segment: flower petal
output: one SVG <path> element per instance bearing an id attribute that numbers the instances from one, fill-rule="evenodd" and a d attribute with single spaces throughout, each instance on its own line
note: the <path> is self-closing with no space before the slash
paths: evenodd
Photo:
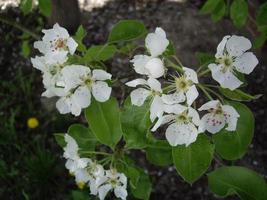
<path id="1" fill-rule="evenodd" d="M 74 39 L 70 37 L 69 37 L 67 41 L 67 44 L 70 54 L 73 55 L 78 45 Z"/>
<path id="2" fill-rule="evenodd" d="M 150 93 L 151 92 L 143 88 L 139 88 L 134 90 L 133 90 L 130 95 L 132 104 L 138 106 L 139 106 L 143 105 L 147 97 L 148 97 Z"/>
<path id="3" fill-rule="evenodd" d="M 80 86 L 82 87 L 78 87 L 75 91 L 73 95 L 73 99 L 75 100 L 76 104 L 80 106 L 81 108 L 85 108 L 89 106 L 91 102 L 91 94 L 89 88 L 85 86 Z"/>
<path id="4" fill-rule="evenodd" d="M 160 96 L 154 96 L 154 97 L 151 104 L 150 109 L 150 116 L 151 122 L 155 122 L 154 121 L 158 116 L 158 118 L 162 117 L 164 110 L 164 104 Z"/>
<path id="5" fill-rule="evenodd" d="M 148 72 L 148 75 L 153 78 L 158 78 L 164 75 L 165 70 L 162 60 L 158 58 L 153 58 L 151 59 L 146 63 L 145 68 Z"/>
<path id="6" fill-rule="evenodd" d="M 199 94 L 197 90 L 195 85 L 192 85 L 188 90 L 186 93 L 187 102 L 188 106 L 191 106 L 192 104 L 198 96 Z"/>
<path id="7" fill-rule="evenodd" d="M 200 122 L 200 120 L 199 113 L 194 109 L 190 107 L 188 109 L 188 116 L 192 118 L 192 122 L 197 126 L 199 126 Z"/>
<path id="8" fill-rule="evenodd" d="M 217 51 L 215 55 L 216 58 L 219 58 L 223 56 L 226 44 L 226 43 L 231 36 L 229 35 L 225 36 L 224 36 L 222 40 L 218 45 L 217 47 Z"/>
<path id="9" fill-rule="evenodd" d="M 194 70 L 186 67 L 183 67 L 184 73 L 187 79 L 188 79 L 195 83 L 198 83 L 198 79 L 197 74 Z"/>
<path id="10" fill-rule="evenodd" d="M 235 62 L 233 64 L 238 71 L 245 74 L 250 74 L 254 69 L 258 63 L 258 60 L 255 55 L 251 52 L 247 52 L 242 55 L 236 58 Z"/>
<path id="11" fill-rule="evenodd" d="M 212 100 L 202 105 L 198 110 L 200 111 L 212 109 L 215 109 L 219 106 L 217 105 L 221 105 L 219 100 Z"/>
<path id="12" fill-rule="evenodd" d="M 96 69 L 92 71 L 92 75 L 93 79 L 102 81 L 105 80 L 110 80 L 112 76 L 111 74 L 106 72 L 106 71 L 98 69 Z"/>
<path id="13" fill-rule="evenodd" d="M 220 83 L 221 87 L 231 89 L 229 90 L 233 90 L 239 87 L 242 83 L 238 78 L 234 76 L 232 72 L 228 70 L 225 72 L 223 72 L 223 70 L 222 65 L 211 64 L 208 66 L 211 71 L 213 79 Z"/>
<path id="14" fill-rule="evenodd" d="M 117 186 L 114 190 L 115 196 L 118 198 L 122 198 L 120 199 L 125 200 L 128 194 L 126 188 L 121 186 Z"/>
<path id="15" fill-rule="evenodd" d="M 174 93 L 166 95 L 164 94 L 162 95 L 162 99 L 165 104 L 175 104 L 180 103 L 185 101 L 185 97 L 183 93 L 184 92 L 174 92 Z"/>
<path id="16" fill-rule="evenodd" d="M 226 128 L 226 130 L 231 131 L 235 131 L 236 129 L 238 119 L 240 115 L 238 113 L 232 106 L 227 105 L 223 105 L 222 108 L 225 115 L 226 121 L 228 125 Z"/>
<path id="17" fill-rule="evenodd" d="M 169 41 L 167 40 L 165 31 L 162 28 L 158 27 L 157 27 L 155 31 L 155 33 L 149 33 L 146 38 L 145 41 L 146 46 L 148 49 L 151 55 L 151 56 L 156 57 L 162 54 L 166 49 L 169 44 Z"/>
<path id="18" fill-rule="evenodd" d="M 133 59 L 129 61 L 133 63 L 134 69 L 136 73 L 144 75 L 148 75 L 148 73 L 147 69 L 145 69 L 146 62 L 147 63 L 150 59 L 150 57 L 146 55 L 135 55 Z"/>
<path id="19" fill-rule="evenodd" d="M 225 117 L 223 115 L 208 113 L 202 117 L 201 122 L 202 126 L 204 126 L 203 129 L 206 130 L 211 133 L 214 134 L 220 131 L 225 125 Z"/>
<path id="20" fill-rule="evenodd" d="M 183 112 L 187 109 L 187 107 L 179 104 L 167 105 L 165 103 L 164 107 L 164 111 L 167 113 L 181 114 Z"/>
<path id="21" fill-rule="evenodd" d="M 174 115 L 168 114 L 170 115 L 165 115 L 159 118 L 151 130 L 153 132 L 157 130 L 160 126 L 170 122 L 171 121 L 175 119 L 175 115 Z"/>
<path id="22" fill-rule="evenodd" d="M 156 79 L 152 78 L 149 78 L 147 81 L 147 83 L 150 87 L 152 90 L 156 91 L 161 93 L 162 91 L 161 87 L 161 83 Z"/>
<path id="23" fill-rule="evenodd" d="M 227 42 L 226 45 L 227 52 L 232 56 L 236 57 L 241 55 L 246 51 L 252 47 L 252 45 L 250 41 L 246 38 L 242 36 L 238 36 L 234 35 L 230 37 Z"/>
<path id="24" fill-rule="evenodd" d="M 100 200 L 104 200 L 107 194 L 112 188 L 111 184 L 106 184 L 101 186 L 100 186 L 98 190 L 99 198 Z"/>
<path id="25" fill-rule="evenodd" d="M 107 83 L 102 81 L 96 81 L 92 86 L 92 93 L 96 100 L 100 102 L 104 102 L 108 100 L 110 98 L 111 90 L 112 90 L 111 87 L 109 87 Z"/>
<path id="26" fill-rule="evenodd" d="M 139 78 L 134 80 L 133 80 L 126 83 L 124 84 L 130 87 L 136 87 L 138 85 L 146 85 L 147 83 L 148 82 L 144 79 Z"/>

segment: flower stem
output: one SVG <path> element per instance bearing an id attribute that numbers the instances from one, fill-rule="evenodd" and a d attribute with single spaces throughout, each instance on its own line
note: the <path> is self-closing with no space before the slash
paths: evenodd
<path id="1" fill-rule="evenodd" d="M 4 23 L 12 26 L 18 29 L 23 32 L 27 33 L 28 34 L 32 37 L 37 40 L 40 38 L 39 35 L 38 35 L 30 30 L 24 27 L 18 23 L 14 21 L 12 21 L 8 19 L 4 18 L 0 16 L 0 21 Z"/>
<path id="2" fill-rule="evenodd" d="M 81 151 L 81 153 L 87 154 L 91 154 L 100 155 L 111 156 L 112 154 L 104 152 L 88 151 Z"/>
<path id="3" fill-rule="evenodd" d="M 196 84 L 203 92 L 209 100 L 213 100 L 213 99 L 209 93 L 205 88 L 205 87 L 200 84 Z"/>
<path id="4" fill-rule="evenodd" d="M 219 94 L 213 90 L 207 87 L 204 88 L 219 98 L 222 103 L 224 102 L 223 97 Z"/>
<path id="5" fill-rule="evenodd" d="M 198 77 L 204 76 L 206 74 L 210 72 L 210 69 L 207 69 L 203 71 L 198 74 Z"/>
<path id="6" fill-rule="evenodd" d="M 179 72 L 182 72 L 183 74 L 183 70 L 181 66 L 177 65 L 168 59 L 167 58 L 167 63 L 169 66 L 170 67 L 174 68 L 175 69 Z"/>

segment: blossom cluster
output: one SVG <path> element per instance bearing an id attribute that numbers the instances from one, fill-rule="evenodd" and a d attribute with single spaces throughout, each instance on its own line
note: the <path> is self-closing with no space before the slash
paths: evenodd
<path id="1" fill-rule="evenodd" d="M 74 138 L 67 134 L 64 136 L 66 144 L 64 148 L 64 152 L 63 156 L 67 159 L 65 166 L 69 171 L 75 178 L 76 183 L 81 190 L 86 184 L 90 189 L 90 193 L 93 195 L 97 195 L 100 200 L 104 200 L 109 191 L 114 191 L 115 196 L 123 200 L 127 198 L 127 177 L 122 173 L 117 172 L 116 168 L 112 168 L 106 171 L 103 166 L 99 164 L 95 161 L 93 161 L 89 158 L 81 158 L 79 155 L 79 148 Z"/>
<path id="2" fill-rule="evenodd" d="M 91 94 L 98 102 L 103 102 L 108 100 L 111 93 L 111 89 L 105 81 L 111 79 L 111 74 L 110 74 L 103 70 L 97 69 L 92 70 L 86 66 L 68 63 L 69 56 L 74 54 L 78 45 L 72 37 L 70 37 L 66 29 L 61 27 L 57 24 L 55 24 L 52 29 L 43 30 L 44 35 L 41 41 L 34 42 L 34 47 L 40 51 L 43 55 L 30 59 L 34 67 L 42 72 L 43 76 L 43 83 L 46 90 L 41 95 L 47 97 L 52 97 L 56 96 L 59 97 L 56 106 L 61 114 L 71 113 L 76 116 L 80 115 L 82 109 L 88 107 L 91 102 Z"/>
<path id="3" fill-rule="evenodd" d="M 169 43 L 164 30 L 158 27 L 154 33 L 149 33 L 145 40 L 145 44 L 148 51 L 149 55 L 137 55 L 131 60 L 135 72 L 146 77 L 140 78 L 127 82 L 126 85 L 130 87 L 139 87 L 132 91 L 130 95 L 132 104 L 136 106 L 142 106 L 148 98 L 150 106 L 150 118 L 151 122 L 156 122 L 151 130 L 156 131 L 161 125 L 168 124 L 166 131 L 166 138 L 171 146 L 175 146 L 184 144 L 187 146 L 196 141 L 198 134 L 208 131 L 213 134 L 217 133 L 224 128 L 229 131 L 235 131 L 237 126 L 239 115 L 235 108 L 229 105 L 224 105 L 218 100 L 211 100 L 203 105 L 197 110 L 193 104 L 199 95 L 197 88 L 199 83 L 198 78 L 198 74 L 191 68 L 180 66 L 179 71 L 175 75 L 171 75 L 172 79 L 167 81 L 166 87 L 162 88 L 159 78 L 166 78 L 167 74 L 167 67 L 165 67 L 168 63 L 164 61 L 164 53 L 168 47 Z M 254 69 L 258 62 L 254 54 L 250 52 L 245 52 L 251 47 L 251 43 L 245 37 L 235 36 L 226 36 L 218 46 L 216 56 L 216 63 L 208 65 L 214 79 L 220 83 L 221 87 L 232 90 L 238 88 L 242 83 L 235 75 L 236 71 L 243 73 L 248 74 Z M 197 111 L 205 111 L 209 111 L 201 119 Z"/>

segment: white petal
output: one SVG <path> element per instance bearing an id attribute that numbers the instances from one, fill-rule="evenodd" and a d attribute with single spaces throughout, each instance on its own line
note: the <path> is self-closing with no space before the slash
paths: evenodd
<path id="1" fill-rule="evenodd" d="M 234 56 L 234 57 L 242 55 L 243 53 L 252 47 L 252 45 L 250 41 L 246 38 L 242 36 L 238 36 L 234 35 L 230 37 L 227 42 L 226 45 L 227 52 L 232 56 Z"/>
<path id="2" fill-rule="evenodd" d="M 49 29 L 49 30 L 59 33 L 59 37 L 62 38 L 68 38 L 69 36 L 68 32 L 65 28 L 61 27 L 57 22 L 55 25 L 54 23 L 53 29 Z"/>
<path id="3" fill-rule="evenodd" d="M 197 74 L 194 70 L 186 67 L 183 67 L 184 73 L 187 79 L 188 79 L 195 83 L 198 83 L 198 79 Z"/>
<path id="4" fill-rule="evenodd" d="M 162 60 L 158 58 L 153 58 L 151 59 L 146 63 L 145 68 L 148 72 L 148 75 L 152 77 L 153 78 L 158 78 L 164 75 L 165 70 Z"/>
<path id="5" fill-rule="evenodd" d="M 42 41 L 36 41 L 36 43 L 35 41 L 33 45 L 34 47 L 34 48 L 38 49 L 40 52 L 41 53 L 45 54 L 47 52 L 47 48 L 45 43 Z"/>
<path id="6" fill-rule="evenodd" d="M 70 173 L 74 173 L 77 169 L 77 165 L 76 164 L 73 160 L 69 159 L 68 159 L 65 164 L 66 169 L 68 169 Z"/>
<path id="7" fill-rule="evenodd" d="M 112 188 L 113 187 L 109 184 L 105 184 L 105 185 L 99 187 L 98 191 L 99 195 L 99 199 L 102 200 L 104 200 L 107 194 Z"/>
<path id="8" fill-rule="evenodd" d="M 238 119 L 240 115 L 238 113 L 232 106 L 227 105 L 223 105 L 222 108 L 224 112 L 226 120 L 226 121 L 228 125 L 226 128 L 226 130 L 231 131 L 235 131 L 236 129 Z"/>
<path id="9" fill-rule="evenodd" d="M 219 100 L 212 100 L 202 105 L 198 110 L 200 111 L 212 109 L 215 109 L 219 106 L 217 105 L 221 105 Z"/>
<path id="10" fill-rule="evenodd" d="M 125 200 L 128 194 L 126 188 L 119 186 L 117 186 L 114 190 L 115 196 L 118 198 L 122 198 L 120 199 Z"/>
<path id="11" fill-rule="evenodd" d="M 56 107 L 61 114 L 65 114 L 70 112 L 70 107 L 68 101 L 66 101 L 65 97 L 63 97 L 59 99 L 56 103 Z"/>
<path id="12" fill-rule="evenodd" d="M 181 114 L 183 112 L 187 109 L 187 107 L 179 104 L 167 105 L 165 103 L 164 107 L 164 111 L 167 113 Z"/>
<path id="13" fill-rule="evenodd" d="M 88 182 L 90 178 L 89 175 L 89 174 L 86 169 L 79 169 L 77 170 L 76 170 L 74 174 L 75 176 L 75 181 L 78 183 L 82 182 L 84 183 Z"/>
<path id="14" fill-rule="evenodd" d="M 153 132 L 157 130 L 160 126 L 170 122 L 171 121 L 175 119 L 175 115 L 174 115 L 168 114 L 170 115 L 165 115 L 159 118 L 158 119 L 157 121 L 151 130 Z"/>
<path id="15" fill-rule="evenodd" d="M 130 87 L 135 87 L 139 85 L 146 85 L 147 83 L 148 82 L 144 79 L 139 78 L 134 80 L 133 80 L 126 83 L 124 84 Z"/>
<path id="16" fill-rule="evenodd" d="M 199 126 L 200 122 L 200 118 L 198 112 L 194 109 L 190 107 L 188 109 L 188 116 L 192 118 L 192 122 L 197 126 Z"/>
<path id="17" fill-rule="evenodd" d="M 192 104 L 198 96 L 199 94 L 197 90 L 195 85 L 194 85 L 190 87 L 186 93 L 187 102 L 188 106 L 191 106 Z"/>
<path id="18" fill-rule="evenodd" d="M 225 47 L 227 40 L 232 36 L 226 35 L 228 36 L 224 36 L 221 42 L 219 43 L 217 47 L 217 51 L 215 55 L 216 58 L 218 58 L 222 57 L 224 53 Z"/>
<path id="19" fill-rule="evenodd" d="M 151 92 L 143 88 L 139 88 L 134 90 L 133 90 L 130 95 L 132 104 L 138 106 L 139 106 L 143 105 L 147 97 L 148 97 L 150 93 Z"/>
<path id="20" fill-rule="evenodd" d="M 127 178 L 124 173 L 118 173 L 119 179 L 119 180 L 125 188 L 127 185 Z"/>
<path id="21" fill-rule="evenodd" d="M 91 159 L 87 158 L 80 158 L 78 159 L 77 160 L 77 166 L 80 168 L 85 168 Z"/>
<path id="22" fill-rule="evenodd" d="M 73 95 L 73 99 L 75 100 L 76 104 L 80 106 L 81 108 L 85 108 L 89 106 L 91 102 L 91 94 L 89 89 L 85 86 L 80 86 L 82 87 L 78 87 L 75 91 Z"/>
<path id="23" fill-rule="evenodd" d="M 78 45 L 73 38 L 69 37 L 71 38 L 68 38 L 67 43 L 68 48 L 71 55 L 73 55 Z"/>
<path id="24" fill-rule="evenodd" d="M 238 71 L 245 74 L 250 74 L 254 69 L 258 63 L 258 60 L 254 54 L 250 52 L 247 52 L 242 55 L 236 58 L 235 62 L 233 64 Z"/>
<path id="25" fill-rule="evenodd" d="M 35 58 L 31 58 L 31 60 L 33 67 L 43 72 L 44 72 L 46 67 L 45 62 L 45 61 L 44 57 L 36 56 Z"/>
<path id="26" fill-rule="evenodd" d="M 239 87 L 242 83 L 238 78 L 234 76 L 232 72 L 228 70 L 225 72 L 224 73 L 221 65 L 211 64 L 208 66 L 212 73 L 212 75 L 213 79 L 220 83 L 221 87 L 231 89 L 229 90 L 233 90 Z"/>
<path id="27" fill-rule="evenodd" d="M 88 184 L 90 189 L 90 193 L 93 195 L 97 195 L 98 191 L 98 185 L 96 184 L 96 180 L 92 178 L 90 178 L 89 183 L 90 184 Z"/>
<path id="28" fill-rule="evenodd" d="M 96 80 L 103 80 L 101 81 L 106 80 L 110 80 L 112 76 L 111 74 L 106 72 L 106 71 L 98 69 L 94 69 L 96 70 L 93 70 L 92 75 L 93 73 L 92 77 Z"/>
<path id="29" fill-rule="evenodd" d="M 148 49 L 151 55 L 154 57 L 161 55 L 166 49 L 169 44 L 169 42 L 166 37 L 165 31 L 161 28 L 156 28 L 156 29 L 155 33 L 149 33 L 146 38 L 145 41 L 146 46 Z"/>
<path id="30" fill-rule="evenodd" d="M 158 80 L 153 78 L 149 78 L 147 81 L 147 83 L 150 87 L 151 89 L 158 92 L 162 92 L 161 85 L 161 84 Z"/>
<path id="31" fill-rule="evenodd" d="M 209 113 L 207 114 L 206 114 L 202 117 L 201 122 L 205 127 L 204 129 L 205 129 L 209 132 L 213 134 L 214 134 L 220 131 L 225 125 L 225 117 L 222 115 Z"/>
<path id="32" fill-rule="evenodd" d="M 148 75 L 148 70 L 146 69 L 145 68 L 146 63 L 150 60 L 150 57 L 145 55 L 135 55 L 133 59 L 129 62 L 132 62 L 134 67 L 134 69 L 136 72 L 136 73 L 144 75 Z"/>
<path id="33" fill-rule="evenodd" d="M 174 93 L 166 95 L 164 94 L 162 95 L 162 99 L 165 104 L 175 104 L 180 103 L 185 101 L 185 97 L 183 93 L 184 92 L 174 92 Z"/>
<path id="34" fill-rule="evenodd" d="M 111 87 L 109 87 L 107 83 L 102 81 L 96 81 L 92 86 L 92 93 L 96 100 L 100 102 L 104 102 L 108 100 L 110 98 L 111 90 L 112 90 Z"/>
<path id="35" fill-rule="evenodd" d="M 155 122 L 154 121 L 158 116 L 158 118 L 162 117 L 164 110 L 164 104 L 161 98 L 162 97 L 156 96 L 153 99 L 153 100 L 150 106 L 150 116 L 151 122 Z"/>

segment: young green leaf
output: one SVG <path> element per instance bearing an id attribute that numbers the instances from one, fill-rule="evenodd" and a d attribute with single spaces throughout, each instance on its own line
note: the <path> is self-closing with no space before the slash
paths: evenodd
<path id="1" fill-rule="evenodd" d="M 23 41 L 21 49 L 21 54 L 22 52 L 23 57 L 27 58 L 29 56 L 31 49 L 29 44 L 27 40 L 25 41 Z"/>
<path id="2" fill-rule="evenodd" d="M 207 53 L 200 52 L 196 52 L 195 55 L 197 59 L 200 66 L 209 66 L 207 65 L 215 61 L 214 55 Z"/>
<path id="3" fill-rule="evenodd" d="M 82 25 L 80 25 L 75 34 L 74 37 L 75 40 L 78 44 L 77 50 L 82 52 L 86 51 L 86 48 L 84 44 L 83 45 L 83 40 L 84 38 L 87 34 L 86 30 L 84 29 Z"/>
<path id="4" fill-rule="evenodd" d="M 148 131 L 151 125 L 150 119 L 149 116 L 149 103 L 147 102 L 142 106 L 138 107 L 131 104 L 131 102 L 130 98 L 127 98 L 124 104 L 124 106 L 122 110 L 122 122 L 123 136 L 126 142 L 127 147 L 130 148 L 137 149 L 146 147 L 148 143 L 147 134 Z"/>
<path id="5" fill-rule="evenodd" d="M 221 20 L 224 16 L 226 12 L 226 5 L 224 1 L 225 0 L 218 0 L 219 3 L 218 3 L 216 7 L 213 11 L 211 15 L 212 20 L 215 22 L 217 22 Z"/>
<path id="6" fill-rule="evenodd" d="M 113 27 L 109 35 L 108 40 L 109 43 L 123 42 L 133 40 L 139 38 L 143 36 L 147 33 L 147 31 L 143 23 L 137 20 L 122 20 L 113 26 Z"/>
<path id="7" fill-rule="evenodd" d="M 24 15 L 26 15 L 30 13 L 32 9 L 32 0 L 22 0 L 20 3 L 20 7 Z"/>
<path id="8" fill-rule="evenodd" d="M 101 143 L 106 145 L 114 149 L 116 145 L 122 137 L 122 133 L 120 117 L 120 111 L 117 100 L 116 99 L 111 97 L 108 101 L 102 103 L 98 102 L 94 99 L 92 99 L 92 103 L 91 104 L 85 111 L 86 118 L 89 124 L 91 129 L 95 135 L 96 137 Z"/>
<path id="9" fill-rule="evenodd" d="M 64 137 L 65 134 L 63 133 L 55 133 L 54 136 L 58 145 L 63 148 L 67 145 L 66 144 Z"/>
<path id="10" fill-rule="evenodd" d="M 164 55 L 169 56 L 175 55 L 176 52 L 174 44 L 171 40 L 170 42 L 166 49 L 164 53 Z"/>
<path id="11" fill-rule="evenodd" d="M 215 0 L 207 0 L 205 4 L 204 4 L 200 10 L 200 14 L 207 14 L 212 13 L 220 2 L 221 1 Z"/>
<path id="12" fill-rule="evenodd" d="M 262 33 L 254 39 L 253 44 L 253 48 L 259 48 L 263 46 L 267 40 L 267 34 L 263 33 Z"/>
<path id="13" fill-rule="evenodd" d="M 221 157 L 227 160 L 233 160 L 240 159 L 246 153 L 247 149 L 251 142 L 253 137 L 254 131 L 254 118 L 252 113 L 248 107 L 243 104 L 236 102 L 229 102 L 229 104 L 235 108 L 238 113 L 239 113 L 240 117 L 238 118 L 236 131 L 232 132 L 231 132 L 224 130 L 220 131 L 220 132 L 213 135 L 213 139 L 215 144 L 216 153 L 217 151 Z"/>
<path id="14" fill-rule="evenodd" d="M 263 177 L 259 175 L 253 171 L 243 167 L 232 166 L 230 167 L 222 167 L 208 174 L 208 181 L 210 190 L 217 195 L 221 197 L 225 197 L 236 194 L 243 200 L 267 200 L 267 185 Z"/>
<path id="15" fill-rule="evenodd" d="M 233 21 L 234 25 L 239 28 L 245 25 L 247 21 L 248 13 L 248 5 L 246 1 L 244 0 L 234 0 L 230 8 L 230 16 Z"/>
<path id="16" fill-rule="evenodd" d="M 222 94 L 226 97 L 232 100 L 239 101 L 249 101 L 257 99 L 261 97 L 263 95 L 253 95 L 255 96 L 246 93 L 238 89 L 236 89 L 233 91 L 230 90 L 225 88 L 219 88 L 219 90 L 221 93 Z"/>
<path id="17" fill-rule="evenodd" d="M 117 49 L 114 45 L 100 45 L 96 46 L 93 46 L 88 49 L 84 57 L 85 57 L 85 61 L 105 61 L 113 57 L 114 54 L 116 53 Z"/>
<path id="18" fill-rule="evenodd" d="M 52 1 L 50 0 L 38 0 L 39 4 L 38 3 L 40 11 L 40 12 L 47 17 L 49 17 L 51 15 L 52 11 Z"/>
<path id="19" fill-rule="evenodd" d="M 260 6 L 258 10 L 257 9 L 256 20 L 257 26 L 262 26 L 267 25 L 267 2 L 266 2 Z"/>
<path id="20" fill-rule="evenodd" d="M 210 140 L 207 135 L 201 134 L 200 134 L 195 142 L 191 144 L 187 147 L 184 145 L 179 145 L 173 148 L 172 152 L 173 160 L 174 163 L 177 171 L 182 177 L 185 181 L 191 184 L 201 177 L 201 175 L 205 173 L 208 168 L 209 167 L 213 157 L 214 150 L 214 146 L 215 145 L 211 144 Z"/>
<path id="21" fill-rule="evenodd" d="M 143 171 L 140 169 L 139 168 L 140 175 L 139 179 L 136 185 L 136 188 L 131 187 L 131 191 L 134 197 L 139 199 L 148 200 L 149 200 L 150 194 L 151 194 L 152 186 L 150 179 L 148 174 L 147 174 Z"/>

